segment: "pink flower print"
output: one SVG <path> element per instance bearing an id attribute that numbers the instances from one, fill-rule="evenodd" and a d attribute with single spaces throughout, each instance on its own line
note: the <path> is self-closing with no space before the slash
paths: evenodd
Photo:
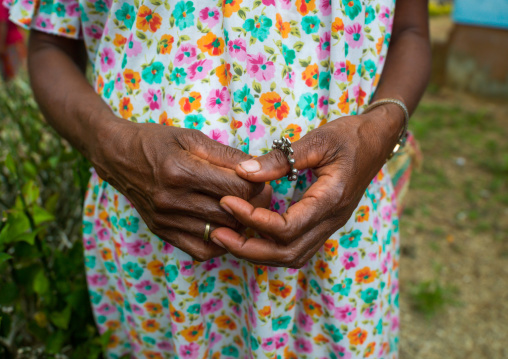
<path id="1" fill-rule="evenodd" d="M 287 9 L 286 10 L 291 8 L 291 0 L 278 0 L 278 1 L 280 5 L 283 9 Z"/>
<path id="2" fill-rule="evenodd" d="M 170 302 L 174 301 L 176 296 L 175 295 L 175 294 L 172 288 L 168 287 L 167 286 L 167 290 L 168 298 Z"/>
<path id="3" fill-rule="evenodd" d="M 240 264 L 238 260 L 236 260 L 230 259 L 229 261 L 230 263 L 233 267 L 238 269 L 239 267 L 240 269 Z"/>
<path id="4" fill-rule="evenodd" d="M 118 73 L 115 79 L 115 89 L 119 91 L 122 91 L 123 89 L 123 78 L 121 73 Z"/>
<path id="5" fill-rule="evenodd" d="M 376 232 L 380 230 L 380 221 L 379 217 L 376 216 L 374 219 L 373 224 L 373 228 Z"/>
<path id="6" fill-rule="evenodd" d="M 392 294 L 394 294 L 394 295 L 398 292 L 399 288 L 399 281 L 397 279 L 393 279 L 392 281 L 391 290 Z"/>
<path id="7" fill-rule="evenodd" d="M 338 358 L 345 359 L 350 359 L 352 354 L 344 347 L 340 345 L 334 344 L 332 344 L 332 349 Z"/>
<path id="8" fill-rule="evenodd" d="M 346 270 L 356 267 L 358 264 L 358 254 L 355 252 L 344 252 L 340 260 L 342 265 L 343 265 Z"/>
<path id="9" fill-rule="evenodd" d="M 275 0 L 262 0 L 263 5 L 268 6 L 272 5 L 275 6 Z"/>
<path id="10" fill-rule="evenodd" d="M 181 46 L 180 47 L 175 56 L 175 60 L 174 64 L 178 66 L 182 65 L 183 64 L 191 64 L 195 59 L 197 55 L 197 47 L 194 45 L 189 44 L 185 44 Z"/>
<path id="11" fill-rule="evenodd" d="M 334 314 L 335 318 L 340 320 L 346 323 L 351 323 L 356 318 L 357 312 L 356 308 L 349 304 L 347 304 L 341 307 L 337 307 Z"/>
<path id="12" fill-rule="evenodd" d="M 375 261 L 377 258 L 378 253 L 376 252 L 372 252 L 368 253 L 368 256 L 371 261 Z"/>
<path id="13" fill-rule="evenodd" d="M 248 306 L 248 315 L 250 323 L 253 328 L 256 328 L 257 326 L 257 317 L 252 306 Z"/>
<path id="14" fill-rule="evenodd" d="M 332 296 L 325 294 L 321 294 L 321 300 L 328 310 L 333 311 L 335 310 L 334 299 Z"/>
<path id="15" fill-rule="evenodd" d="M 280 214 L 284 213 L 286 210 L 286 205 L 284 200 L 282 199 L 280 199 L 280 200 L 275 197 L 272 197 L 270 206 L 270 210 L 274 212 L 276 212 Z"/>
<path id="16" fill-rule="evenodd" d="M 331 32 L 329 31 L 322 34 L 324 35 L 320 37 L 319 45 L 318 43 L 317 50 L 317 55 L 319 60 L 322 60 L 329 57 L 330 56 L 331 36 Z"/>
<path id="17" fill-rule="evenodd" d="M 241 317 L 242 313 L 242 311 L 239 305 L 235 305 L 231 307 L 232 311 L 239 317 Z"/>
<path id="18" fill-rule="evenodd" d="M 29 10 L 33 8 L 34 4 L 34 0 L 22 0 L 21 3 L 23 7 L 27 10 Z M 7 5 L 13 5 L 8 2 L 10 1 L 5 1 L 3 5 L 5 6 Z M 10 6 L 6 6 L 8 7 Z"/>
<path id="19" fill-rule="evenodd" d="M 79 3 L 76 2 L 76 3 L 69 4 L 66 9 L 66 15 L 72 17 L 80 17 L 80 12 Z"/>
<path id="20" fill-rule="evenodd" d="M 106 228 L 101 228 L 97 233 L 97 238 L 101 241 L 109 240 L 110 238 L 110 234 L 108 229 Z"/>
<path id="21" fill-rule="evenodd" d="M 180 273 L 185 276 L 193 275 L 195 271 L 194 264 L 193 266 L 193 261 L 187 260 L 189 261 L 180 261 Z"/>
<path id="22" fill-rule="evenodd" d="M 250 291 L 254 301 L 255 302 L 257 301 L 258 297 L 261 292 L 259 287 L 258 287 L 256 279 L 254 277 L 250 279 L 249 286 Z"/>
<path id="23" fill-rule="evenodd" d="M 347 80 L 347 71 L 346 62 L 342 61 L 343 62 L 336 62 L 335 65 L 335 71 L 333 74 L 334 78 L 339 81 L 346 82 Z"/>
<path id="24" fill-rule="evenodd" d="M 133 317 L 130 315 L 127 316 L 127 321 L 130 325 L 135 326 L 135 322 Z"/>
<path id="25" fill-rule="evenodd" d="M 127 243 L 127 251 L 130 255 L 139 256 L 146 256 L 152 253 L 152 245 L 147 241 L 140 239 L 139 239 L 131 243 Z"/>
<path id="26" fill-rule="evenodd" d="M 250 140 L 258 139 L 264 137 L 265 133 L 265 129 L 264 125 L 260 123 L 257 116 L 253 115 L 249 117 L 245 123 L 245 126 L 248 131 L 248 136 Z"/>
<path id="27" fill-rule="evenodd" d="M 201 313 L 204 315 L 213 313 L 223 308 L 223 303 L 221 299 L 213 298 L 203 304 L 201 309 Z"/>
<path id="28" fill-rule="evenodd" d="M 151 110 L 160 109 L 161 107 L 162 97 L 161 90 L 157 90 L 150 89 L 149 88 L 147 92 L 143 94 L 143 97 L 148 104 L 150 109 Z"/>
<path id="29" fill-rule="evenodd" d="M 219 334 L 215 332 L 212 332 L 210 335 L 209 341 L 210 343 L 210 348 L 213 348 L 214 345 L 222 339 L 222 335 Z"/>
<path id="30" fill-rule="evenodd" d="M 102 314 L 103 315 L 107 315 L 112 313 L 116 311 L 116 307 L 112 306 L 111 304 L 105 303 L 104 303 L 96 309 L 98 313 Z"/>
<path id="31" fill-rule="evenodd" d="M 90 250 L 96 248 L 96 242 L 94 237 L 89 237 L 85 239 L 84 240 L 84 247 L 86 250 Z"/>
<path id="32" fill-rule="evenodd" d="M 221 90 L 217 89 L 211 90 L 209 95 L 206 101 L 206 107 L 210 114 L 219 112 L 223 116 L 227 115 L 230 109 L 230 95 L 228 90 L 225 86 Z"/>
<path id="33" fill-rule="evenodd" d="M 295 75 L 294 71 L 290 71 L 292 72 L 287 72 L 285 78 L 284 76 L 284 80 L 286 84 L 289 88 L 294 88 L 295 80 Z"/>
<path id="34" fill-rule="evenodd" d="M 50 30 L 54 29 L 54 25 L 51 23 L 50 19 L 42 17 L 38 17 L 35 24 L 37 29 L 44 30 Z"/>
<path id="35" fill-rule="evenodd" d="M 247 71 L 249 75 L 259 81 L 269 81 L 274 77 L 275 67 L 272 61 L 266 61 L 266 57 L 261 53 L 257 55 L 248 55 L 247 66 Z"/>
<path id="36" fill-rule="evenodd" d="M 236 58 L 241 61 L 245 61 L 247 56 L 246 49 L 246 43 L 245 39 L 241 38 L 238 38 L 233 40 L 229 41 L 228 47 L 229 53 L 231 57 Z"/>
<path id="37" fill-rule="evenodd" d="M 387 257 L 385 257 L 382 262 L 381 265 L 381 270 L 383 274 L 387 274 L 386 273 L 388 269 L 387 267 L 389 262 L 389 261 Z"/>
<path id="38" fill-rule="evenodd" d="M 305 297 L 305 293 L 300 289 L 297 289 L 296 295 L 295 297 L 297 298 L 294 298 L 298 301 Z"/>
<path id="39" fill-rule="evenodd" d="M 225 145 L 228 145 L 228 132 L 225 130 L 213 129 L 207 136 L 214 140 Z"/>
<path id="40" fill-rule="evenodd" d="M 102 72 L 106 72 L 112 68 L 113 68 L 116 62 L 115 57 L 114 51 L 110 48 L 109 47 L 105 47 L 102 52 L 101 57 L 101 68 Z"/>
<path id="41" fill-rule="evenodd" d="M 121 293 L 125 293 L 125 288 L 123 282 L 121 278 L 118 278 L 116 284 L 117 288 Z M 118 264 L 118 260 L 117 263 L 118 267 L 119 266 Z"/>
<path id="42" fill-rule="evenodd" d="M 312 351 L 312 343 L 309 341 L 303 338 L 298 338 L 295 342 L 296 351 L 302 353 L 311 353 Z"/>
<path id="43" fill-rule="evenodd" d="M 330 15 L 331 13 L 332 8 L 331 5 L 331 0 L 319 0 L 319 7 L 321 11 L 322 15 Z"/>
<path id="44" fill-rule="evenodd" d="M 85 33 L 90 37 L 95 39 L 99 39 L 101 38 L 103 33 L 103 29 L 99 26 L 94 24 L 85 28 Z"/>
<path id="45" fill-rule="evenodd" d="M 161 251 L 161 253 L 166 254 L 171 254 L 173 252 L 174 248 L 172 245 L 166 242 L 164 242 L 163 247 Z"/>
<path id="46" fill-rule="evenodd" d="M 172 344 L 168 341 L 161 341 L 157 343 L 157 347 L 161 350 L 166 352 L 170 352 L 168 351 L 172 350 Z"/>
<path id="47" fill-rule="evenodd" d="M 326 96 L 321 96 L 318 101 L 318 108 L 324 115 L 326 117 L 329 109 L 328 97 Z"/>
<path id="48" fill-rule="evenodd" d="M 377 311 L 377 304 L 373 304 L 369 306 L 363 311 L 363 316 L 368 319 L 373 319 Z"/>
<path id="49" fill-rule="evenodd" d="M 358 48 L 362 46 L 364 38 L 362 27 L 359 23 L 355 23 L 353 24 L 345 27 L 346 42 L 348 43 L 351 48 Z"/>
<path id="50" fill-rule="evenodd" d="M 137 55 L 141 53 L 142 51 L 142 47 L 141 43 L 133 39 L 133 34 L 131 33 L 127 41 L 126 48 L 126 53 L 128 57 L 132 57 Z"/>
<path id="51" fill-rule="evenodd" d="M 272 351 L 275 349 L 275 345 L 274 341 L 272 337 L 268 337 L 270 338 L 264 338 L 262 341 L 262 345 L 261 343 L 262 348 L 266 351 Z"/>
<path id="52" fill-rule="evenodd" d="M 306 332 L 310 332 L 312 329 L 313 324 L 313 320 L 308 315 L 303 312 L 300 312 L 297 319 L 298 323 L 302 330 Z"/>
<path id="53" fill-rule="evenodd" d="M 211 70 L 213 62 L 210 60 L 199 60 L 191 65 L 188 69 L 189 77 L 190 80 L 200 80 L 206 77 L 207 76 L 209 71 Z"/>
<path id="54" fill-rule="evenodd" d="M 386 6 L 382 6 L 380 12 L 378 16 L 380 21 L 384 24 L 387 25 L 389 25 L 391 17 L 391 13 L 390 8 L 389 8 Z"/>
<path id="55" fill-rule="evenodd" d="M 135 288 L 140 292 L 144 294 L 148 295 L 156 293 L 159 289 L 159 285 L 155 284 L 148 280 L 144 280 L 135 285 Z"/>
<path id="56" fill-rule="evenodd" d="M 392 210 L 391 206 L 387 206 L 389 205 L 385 206 L 381 209 L 381 214 L 384 221 L 389 222 L 391 221 L 392 211 Z"/>
<path id="57" fill-rule="evenodd" d="M 207 24 L 210 28 L 213 28 L 219 21 L 219 10 L 216 8 L 204 7 L 199 13 L 199 19 L 203 22 Z"/>
<path id="58" fill-rule="evenodd" d="M 93 274 L 95 275 L 88 276 L 87 279 L 90 286 L 104 286 L 106 285 L 108 281 L 107 276 L 106 276 L 102 274 Z"/>
<path id="59" fill-rule="evenodd" d="M 398 316 L 393 316 L 393 318 L 391 320 L 391 330 L 394 331 L 398 329 L 399 329 L 399 320 Z"/>
<path id="60" fill-rule="evenodd" d="M 179 352 L 182 359 L 196 359 L 199 354 L 199 346 L 197 343 L 193 342 L 187 345 L 181 345 L 179 349 Z"/>
<path id="61" fill-rule="evenodd" d="M 287 343 L 289 338 L 287 333 L 282 333 L 284 334 L 279 334 L 275 335 L 274 340 L 276 348 L 277 349 L 284 347 Z"/>

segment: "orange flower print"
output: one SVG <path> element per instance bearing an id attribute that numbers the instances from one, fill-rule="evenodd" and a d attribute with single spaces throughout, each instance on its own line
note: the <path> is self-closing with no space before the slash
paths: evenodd
<path id="1" fill-rule="evenodd" d="M 290 351 L 288 346 L 286 346 L 286 348 L 284 350 L 284 359 L 298 359 L 297 355 L 294 352 Z"/>
<path id="2" fill-rule="evenodd" d="M 318 276 L 322 279 L 327 279 L 330 277 L 331 273 L 331 271 L 328 265 L 328 263 L 322 260 L 318 260 L 315 265 L 314 268 Z"/>
<path id="3" fill-rule="evenodd" d="M 376 44 L 376 48 L 378 56 L 380 54 L 383 47 L 384 41 L 384 36 L 381 36 L 378 40 Z"/>
<path id="4" fill-rule="evenodd" d="M 223 282 L 229 283 L 233 285 L 238 285 L 240 282 L 240 277 L 234 274 L 234 272 L 230 269 L 227 269 L 219 271 L 219 280 Z"/>
<path id="5" fill-rule="evenodd" d="M 204 327 L 202 322 L 201 324 L 193 326 L 190 327 L 181 331 L 181 335 L 189 342 L 193 342 L 198 340 L 203 334 Z"/>
<path id="6" fill-rule="evenodd" d="M 149 303 L 145 303 L 144 306 L 148 313 L 153 316 L 154 315 L 156 315 L 162 313 L 162 306 L 160 305 L 161 304 L 148 302 Z"/>
<path id="7" fill-rule="evenodd" d="M 179 102 L 180 107 L 182 111 L 186 114 L 188 114 L 200 108 L 201 106 L 201 94 L 198 92 L 190 92 L 188 97 L 182 97 Z"/>
<path id="8" fill-rule="evenodd" d="M 300 139 L 300 135 L 302 131 L 301 127 L 295 124 L 290 124 L 284 131 L 284 133 L 288 135 L 289 138 L 292 142 Z"/>
<path id="9" fill-rule="evenodd" d="M 189 288 L 189 295 L 195 298 L 199 293 L 198 281 L 194 281 Z"/>
<path id="10" fill-rule="evenodd" d="M 374 353 L 375 348 L 376 344 L 375 342 L 372 342 L 368 344 L 364 352 L 364 357 L 368 357 Z"/>
<path id="11" fill-rule="evenodd" d="M 309 298 L 303 300 L 304 308 L 305 312 L 309 315 L 312 316 L 316 315 L 317 317 L 322 316 L 323 312 L 322 310 L 322 306 L 311 299 Z"/>
<path id="12" fill-rule="evenodd" d="M 338 107 L 342 113 L 343 114 L 349 114 L 349 97 L 348 90 L 346 90 L 342 95 L 339 100 L 338 105 Z"/>
<path id="13" fill-rule="evenodd" d="M 175 322 L 179 323 L 183 323 L 185 320 L 185 314 L 180 311 L 176 310 L 172 304 L 170 302 L 169 308 L 171 317 Z"/>
<path id="14" fill-rule="evenodd" d="M 344 31 L 344 24 L 341 18 L 338 17 L 337 16 L 332 24 L 332 33 L 337 33 L 343 31 Z"/>
<path id="15" fill-rule="evenodd" d="M 274 294 L 283 298 L 287 297 L 291 294 L 292 288 L 291 286 L 286 284 L 282 281 L 278 280 L 270 280 L 269 283 L 270 292 Z"/>
<path id="16" fill-rule="evenodd" d="M 123 36 L 120 34 L 116 34 L 113 43 L 116 47 L 120 47 L 124 45 L 127 41 L 127 38 Z"/>
<path id="17" fill-rule="evenodd" d="M 130 69 L 126 69 L 123 73 L 124 77 L 124 81 L 127 86 L 131 89 L 134 90 L 139 89 L 139 84 L 141 80 L 141 78 L 139 72 L 136 72 Z"/>
<path id="18" fill-rule="evenodd" d="M 367 284 L 373 282 L 376 277 L 377 277 L 377 273 L 375 271 L 371 271 L 369 267 L 365 267 L 355 272 L 356 277 L 355 280 L 358 283 L 363 283 Z"/>
<path id="19" fill-rule="evenodd" d="M 351 345 L 360 345 L 364 343 L 366 339 L 368 334 L 366 330 L 362 330 L 361 328 L 357 327 L 348 334 L 347 336 Z"/>
<path id="20" fill-rule="evenodd" d="M 278 12 L 276 15 L 276 28 L 280 33 L 283 39 L 288 38 L 288 37 L 290 30 L 290 23 L 288 22 L 284 22 L 281 15 Z"/>
<path id="21" fill-rule="evenodd" d="M 97 88 L 97 92 L 100 96 L 102 94 L 104 87 L 104 81 L 102 76 L 100 75 L 99 74 L 97 81 L 96 90 Z"/>
<path id="22" fill-rule="evenodd" d="M 158 352 L 152 351 L 144 351 L 143 354 L 144 354 L 146 359 L 163 359 L 163 355 Z"/>
<path id="23" fill-rule="evenodd" d="M 228 316 L 227 315 L 223 315 L 218 317 L 215 319 L 215 322 L 219 328 L 224 329 L 235 330 L 237 326 L 236 325 L 234 321 Z"/>
<path id="24" fill-rule="evenodd" d="M 240 9 L 240 4 L 241 4 L 243 0 L 222 0 L 222 6 L 223 16 L 225 17 L 229 17 Z"/>
<path id="25" fill-rule="evenodd" d="M 60 27 L 58 31 L 60 33 L 65 35 L 70 36 L 74 35 L 76 33 L 76 29 L 74 26 L 70 25 L 66 25 L 65 27 Z"/>
<path id="26" fill-rule="evenodd" d="M 167 34 L 162 36 L 158 44 L 158 53 L 163 54 L 170 54 L 171 50 L 172 50 L 172 46 L 174 42 L 174 37 L 171 35 Z"/>
<path id="27" fill-rule="evenodd" d="M 158 330 L 160 326 L 160 324 L 154 319 L 147 319 L 142 322 L 142 328 L 146 331 L 152 333 Z"/>
<path id="28" fill-rule="evenodd" d="M 216 75 L 218 78 L 222 86 L 228 86 L 231 81 L 232 77 L 232 75 L 230 69 L 231 65 L 228 63 L 226 63 L 221 65 L 216 68 Z"/>
<path id="29" fill-rule="evenodd" d="M 337 240 L 329 239 L 325 242 L 324 247 L 324 249 L 326 254 L 331 257 L 334 257 L 338 255 L 338 242 Z"/>
<path id="30" fill-rule="evenodd" d="M 243 123 L 241 121 L 237 121 L 233 116 L 232 119 L 230 123 L 230 128 L 233 130 L 235 130 L 242 127 Z"/>
<path id="31" fill-rule="evenodd" d="M 310 11 L 312 11 L 316 8 L 315 1 L 316 0 L 296 0 L 296 3 L 297 11 L 303 16 L 307 15 Z"/>
<path id="32" fill-rule="evenodd" d="M 355 218 L 357 222 L 361 222 L 368 221 L 369 217 L 369 213 L 370 209 L 369 206 L 360 206 L 356 212 L 355 217 Z"/>
<path id="33" fill-rule="evenodd" d="M 114 335 L 112 335 L 109 337 L 109 341 L 107 346 L 108 348 L 112 348 L 116 347 L 119 343 L 119 339 L 118 336 Z"/>
<path id="34" fill-rule="evenodd" d="M 211 32 L 208 32 L 205 36 L 201 37 L 197 42 L 198 47 L 202 52 L 207 53 L 212 56 L 216 56 L 221 55 L 224 51 L 224 40 L 218 37 Z"/>
<path id="35" fill-rule="evenodd" d="M 159 117 L 159 124 L 160 124 L 168 126 L 173 126 L 173 119 L 170 118 L 169 119 L 166 111 L 164 111 Z"/>
<path id="36" fill-rule="evenodd" d="M 155 276 L 163 276 L 164 274 L 164 265 L 161 261 L 157 260 L 153 260 L 147 264 L 147 269 Z"/>
<path id="37" fill-rule="evenodd" d="M 117 320 L 108 320 L 105 324 L 105 326 L 109 329 L 113 331 L 119 328 L 120 326 L 120 322 Z"/>
<path id="38" fill-rule="evenodd" d="M 111 290 L 107 290 L 109 291 L 106 291 L 106 294 L 110 300 L 118 304 L 119 304 L 123 305 L 124 301 L 123 297 L 121 293 L 115 290 L 116 291 Z"/>
<path id="39" fill-rule="evenodd" d="M 307 278 L 303 271 L 299 271 L 298 274 L 298 283 L 302 290 L 305 291 L 307 290 L 308 284 Z"/>
<path id="40" fill-rule="evenodd" d="M 313 338 L 315 343 L 318 344 L 328 343 L 330 341 L 322 334 L 318 334 Z"/>
<path id="41" fill-rule="evenodd" d="M 296 296 L 293 296 L 291 300 L 290 300 L 286 306 L 285 310 L 287 311 L 291 311 L 294 307 L 296 304 Z"/>
<path id="42" fill-rule="evenodd" d="M 258 285 L 260 285 L 264 282 L 266 282 L 268 277 L 267 274 L 267 268 L 266 266 L 256 265 L 254 267 L 254 271 Z"/>
<path id="43" fill-rule="evenodd" d="M 287 103 L 281 99 L 280 95 L 275 92 L 268 92 L 263 94 L 262 94 L 260 98 L 260 102 L 262 106 L 263 113 L 272 118 L 275 117 L 279 121 L 281 121 L 288 116 L 289 112 L 289 107 Z"/>
<path id="44" fill-rule="evenodd" d="M 91 204 L 92 205 L 87 205 L 84 210 L 85 211 L 85 215 L 88 216 L 93 216 L 95 212 L 95 205 Z"/>
<path id="45" fill-rule="evenodd" d="M 364 104 L 365 101 L 364 100 L 366 95 L 366 91 L 365 93 L 360 86 L 356 86 L 353 90 L 354 90 L 354 94 L 356 99 L 356 104 L 357 102 L 359 108 L 360 107 Z"/>
<path id="46" fill-rule="evenodd" d="M 138 16 L 136 20 L 136 27 L 140 30 L 145 32 L 148 30 L 153 33 L 157 31 L 161 25 L 162 19 L 160 15 L 152 11 L 151 9 L 144 5 L 142 5 L 138 11 Z"/>
<path id="47" fill-rule="evenodd" d="M 305 71 L 302 74 L 302 80 L 304 80 L 306 85 L 309 87 L 313 87 L 317 85 L 318 84 L 319 76 L 319 69 L 317 64 L 312 64 L 307 66 Z"/>
<path id="48" fill-rule="evenodd" d="M 120 99 L 119 109 L 120 115 L 125 119 L 127 119 L 131 117 L 132 116 L 133 106 L 130 102 L 130 98 L 128 97 L 124 97 Z"/>
<path id="49" fill-rule="evenodd" d="M 257 312 L 262 317 L 266 317 L 270 315 L 271 315 L 271 307 L 269 306 L 265 306 Z"/>

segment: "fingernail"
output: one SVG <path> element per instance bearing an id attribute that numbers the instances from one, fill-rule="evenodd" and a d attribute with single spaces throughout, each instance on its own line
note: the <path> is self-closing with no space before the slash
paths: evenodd
<path id="1" fill-rule="evenodd" d="M 215 237 L 211 237 L 211 241 L 217 245 L 223 248 L 225 248 L 223 244 L 216 238 Z"/>
<path id="2" fill-rule="evenodd" d="M 233 213 L 231 209 L 224 203 L 220 202 L 221 207 L 230 214 L 233 215 Z"/>
<path id="3" fill-rule="evenodd" d="M 257 172 L 261 169 L 261 167 L 258 161 L 254 160 L 247 160 L 249 161 L 241 162 L 240 165 L 246 172 L 252 173 Z"/>

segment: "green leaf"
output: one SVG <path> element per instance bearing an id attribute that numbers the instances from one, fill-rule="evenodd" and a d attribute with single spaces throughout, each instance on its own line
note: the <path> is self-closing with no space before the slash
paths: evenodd
<path id="1" fill-rule="evenodd" d="M 33 289 L 36 293 L 40 294 L 44 294 L 48 292 L 50 287 L 50 283 L 43 270 L 40 270 L 36 275 L 34 278 L 33 285 Z"/>
<path id="2" fill-rule="evenodd" d="M 270 90 L 273 91 L 276 87 L 276 83 L 274 82 L 272 82 L 270 86 Z"/>
<path id="3" fill-rule="evenodd" d="M 49 318 L 54 325 L 59 328 L 63 329 L 67 329 L 68 327 L 69 321 L 71 317 L 71 307 L 67 306 L 63 311 L 59 312 L 55 311 L 50 314 Z"/>
<path id="4" fill-rule="evenodd" d="M 252 86 L 254 90 L 258 93 L 260 93 L 262 88 L 260 83 L 259 83 L 255 81 L 253 81 Z"/>
<path id="5" fill-rule="evenodd" d="M 0 253 L 0 265 L 4 262 L 14 257 L 12 257 L 12 256 L 6 253 Z"/>
<path id="6" fill-rule="evenodd" d="M 301 66 L 306 68 L 311 62 L 312 60 L 310 56 L 305 59 L 300 59 L 299 62 Z"/>
<path id="7" fill-rule="evenodd" d="M 65 342 L 66 338 L 65 332 L 59 329 L 56 333 L 52 333 L 48 338 L 47 342 L 46 343 L 46 349 L 49 354 L 56 354 L 60 352 L 62 347 Z"/>
<path id="8" fill-rule="evenodd" d="M 54 221 L 55 217 L 45 209 L 36 204 L 34 204 L 32 208 L 33 217 L 34 223 L 38 226 L 42 223 L 50 221 Z"/>
<path id="9" fill-rule="evenodd" d="M 5 160 L 5 165 L 9 171 L 9 172 L 15 176 L 17 176 L 16 166 L 14 161 L 10 153 L 8 153 Z"/>
<path id="10" fill-rule="evenodd" d="M 32 180 L 31 180 L 26 183 L 23 186 L 21 191 L 27 205 L 29 206 L 36 202 L 37 199 L 39 198 L 40 192 L 39 188 L 36 183 Z"/>
<path id="11" fill-rule="evenodd" d="M 233 67 L 234 71 L 237 75 L 242 76 L 243 74 L 243 68 L 235 62 L 233 62 Z"/>
<path id="12" fill-rule="evenodd" d="M 0 282 L 0 286 L 2 289 L 0 292 L 0 305 L 4 305 L 5 306 L 9 305 L 15 301 L 17 299 L 18 295 L 18 289 L 16 283 L 12 282 L 8 282 L 6 283 Z"/>
<path id="13" fill-rule="evenodd" d="M 246 19 L 246 14 L 244 10 L 240 9 L 240 11 L 239 9 L 237 13 L 238 15 L 238 16 L 244 20 Z"/>
<path id="14" fill-rule="evenodd" d="M 0 243 L 10 243 L 18 241 L 19 238 L 25 235 L 30 233 L 30 223 L 28 219 L 25 214 L 21 211 L 15 210 L 11 210 L 7 216 L 7 220 L 5 224 L 0 233 Z"/>
<path id="15" fill-rule="evenodd" d="M 262 116 L 262 122 L 267 125 L 270 126 L 271 126 L 271 121 L 267 116 L 263 115 Z"/>
<path id="16" fill-rule="evenodd" d="M 144 41 L 142 40 L 146 40 L 146 38 L 147 38 L 145 33 L 141 31 L 136 31 L 136 38 L 137 36 L 140 40 Z"/>
<path id="17" fill-rule="evenodd" d="M 273 48 L 266 45 L 264 47 L 265 52 L 271 55 L 273 55 L 275 52 Z"/>
<path id="18" fill-rule="evenodd" d="M 150 0 L 150 3 L 156 6 L 158 6 L 162 5 L 162 1 L 158 0 Z"/>
<path id="19" fill-rule="evenodd" d="M 302 41 L 298 41 L 294 43 L 293 48 L 298 52 L 303 48 L 304 44 Z"/>

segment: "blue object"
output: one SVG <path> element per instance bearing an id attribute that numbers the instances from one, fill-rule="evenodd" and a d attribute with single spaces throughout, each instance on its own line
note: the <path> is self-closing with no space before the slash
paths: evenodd
<path id="1" fill-rule="evenodd" d="M 493 27 L 499 28 L 508 29 L 508 0 L 484 0 L 480 1 L 476 0 L 455 0 L 454 5 L 453 18 L 456 23 L 469 25 Z"/>

